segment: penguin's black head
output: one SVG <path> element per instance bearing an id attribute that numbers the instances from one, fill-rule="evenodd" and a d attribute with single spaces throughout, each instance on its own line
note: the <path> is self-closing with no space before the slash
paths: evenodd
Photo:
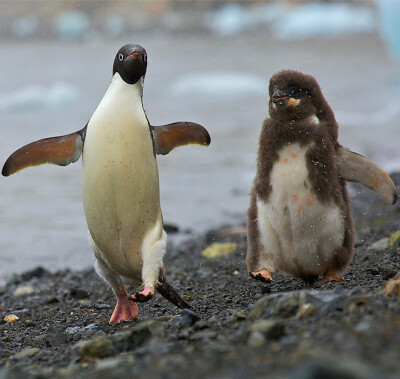
<path id="1" fill-rule="evenodd" d="M 133 84 L 137 83 L 140 78 L 146 74 L 147 64 L 147 54 L 144 48 L 139 45 L 133 44 L 128 44 L 122 47 L 121 47 L 115 57 L 113 67 L 113 76 L 117 71 L 124 81 L 129 84 Z"/>
<path id="2" fill-rule="evenodd" d="M 319 85 L 312 76 L 303 74 L 299 72 L 290 70 L 285 70 L 277 73 L 271 77 L 269 87 L 269 94 L 270 98 L 269 105 L 269 112 L 271 117 L 281 121 L 292 120 L 300 120 L 312 116 L 319 116 L 321 99 L 323 98 Z"/>

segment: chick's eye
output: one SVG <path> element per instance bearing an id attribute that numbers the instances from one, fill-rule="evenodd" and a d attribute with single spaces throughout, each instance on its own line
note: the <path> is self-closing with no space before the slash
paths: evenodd
<path id="1" fill-rule="evenodd" d="M 123 61 L 123 57 L 124 59 L 123 54 L 120 53 L 119 56 L 119 60 L 122 61 Z"/>
<path id="2" fill-rule="evenodd" d="M 301 90 L 297 88 L 293 88 L 292 90 L 291 88 L 290 94 L 291 96 L 295 96 L 295 95 L 299 94 L 299 93 Z"/>

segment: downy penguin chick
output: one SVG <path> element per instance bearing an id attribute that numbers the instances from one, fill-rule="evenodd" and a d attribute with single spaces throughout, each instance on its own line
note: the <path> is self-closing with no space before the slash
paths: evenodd
<path id="1" fill-rule="evenodd" d="M 191 308 L 165 280 L 163 258 L 166 251 L 166 234 L 163 229 L 163 220 L 160 205 L 159 180 L 156 154 L 166 154 L 175 147 L 192 143 L 207 145 L 211 142 L 207 130 L 200 125 L 188 121 L 159 126 L 150 125 L 142 105 L 143 84 L 147 67 L 147 54 L 143 47 L 131 44 L 123 46 L 116 54 L 113 66 L 113 76 L 109 87 L 97 108 L 84 128 L 72 134 L 40 140 L 25 146 L 13 153 L 4 165 L 2 175 L 7 176 L 27 167 L 48 163 L 64 166 L 76 161 L 83 155 L 82 188 L 84 209 L 96 262 L 95 267 L 97 272 L 111 287 L 117 298 L 117 303 L 109 323 L 138 319 L 138 308 L 136 302 L 146 301 L 153 297 L 155 289 L 168 300 L 180 308 Z M 127 286 L 139 287 L 143 285 L 143 290 L 131 296 L 127 294 Z"/>
<path id="2" fill-rule="evenodd" d="M 338 127 L 333 113 L 323 95 L 317 82 L 312 76 L 289 70 L 284 70 L 272 76 L 269 86 L 269 118 L 264 121 L 259 141 L 256 177 L 253 183 L 247 225 L 248 246 L 246 262 L 249 273 L 253 278 L 266 282 L 271 281 L 273 272 L 279 271 L 311 281 L 323 275 L 323 281 L 342 280 L 341 275 L 351 262 L 354 244 L 354 229 L 351 206 L 347 192 L 345 180 L 358 182 L 379 193 L 386 202 L 394 203 L 397 198 L 396 188 L 388 175 L 369 159 L 342 147 L 338 142 Z"/>

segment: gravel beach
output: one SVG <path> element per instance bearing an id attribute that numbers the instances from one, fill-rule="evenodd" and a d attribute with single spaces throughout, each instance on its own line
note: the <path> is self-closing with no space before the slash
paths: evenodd
<path id="1" fill-rule="evenodd" d="M 139 321 L 109 326 L 108 321 L 115 304 L 111 290 L 100 280 L 92 269 L 84 271 L 63 270 L 53 273 L 41 268 L 21 274 L 11 275 L 7 285 L 0 289 L 1 322 L 0 327 L 0 378 L 94 378 L 103 377 L 124 378 L 128 376 L 160 378 L 191 377 L 232 378 L 261 377 L 314 378 L 396 378 L 400 370 L 400 335 L 397 331 L 400 323 L 400 232 L 400 204 L 386 206 L 374 193 L 352 185 L 354 215 L 358 234 L 354 259 L 342 283 L 323 283 L 319 281 L 312 284 L 281 275 L 275 275 L 273 283 L 268 285 L 257 282 L 248 277 L 245 265 L 246 239 L 244 219 L 197 236 L 188 236 L 178 244 L 169 246 L 166 261 L 168 279 L 201 318 L 197 321 L 190 313 L 180 311 L 158 295 L 151 301 L 140 305 Z M 211 246 L 225 256 L 207 258 L 204 249 Z M 400 174 L 393 174 L 392 178 L 399 187 Z"/>

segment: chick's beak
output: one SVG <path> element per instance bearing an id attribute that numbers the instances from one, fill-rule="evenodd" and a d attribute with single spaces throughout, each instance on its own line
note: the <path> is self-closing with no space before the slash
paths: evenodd
<path id="1" fill-rule="evenodd" d="M 288 95 L 285 91 L 279 90 L 278 90 L 274 92 L 271 97 L 273 103 L 278 104 L 283 104 L 288 96 Z"/>

